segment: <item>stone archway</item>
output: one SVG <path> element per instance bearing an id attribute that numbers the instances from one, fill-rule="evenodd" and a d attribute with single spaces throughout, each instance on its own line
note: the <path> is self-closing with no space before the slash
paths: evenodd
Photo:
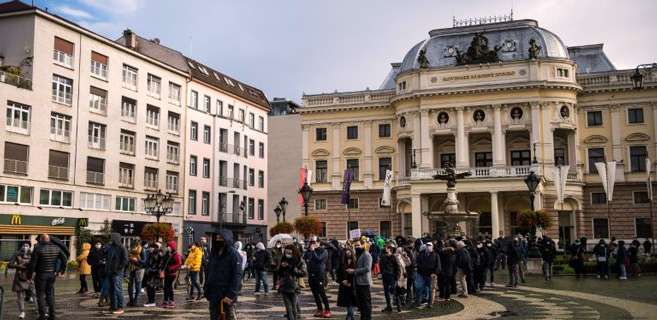
<path id="1" fill-rule="evenodd" d="M 411 203 L 410 199 L 400 199 L 397 204 L 397 212 L 400 216 L 402 232 L 401 232 L 403 236 L 412 236 L 412 210 Z"/>
<path id="2" fill-rule="evenodd" d="M 504 218 L 503 231 L 502 229 L 504 235 L 514 235 L 518 234 L 516 218 L 518 213 L 526 209 L 530 208 L 530 204 L 529 197 L 524 195 L 516 195 L 508 196 L 504 198 L 504 210 L 503 214 Z"/>

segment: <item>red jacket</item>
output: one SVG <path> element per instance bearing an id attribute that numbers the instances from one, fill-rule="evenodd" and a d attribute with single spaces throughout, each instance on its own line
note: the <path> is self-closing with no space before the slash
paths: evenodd
<path id="1" fill-rule="evenodd" d="M 182 260 L 180 254 L 176 250 L 176 243 L 173 241 L 171 241 L 167 244 L 172 248 L 172 252 L 169 257 L 165 258 L 166 265 L 164 266 L 165 276 L 177 276 L 178 270 L 182 265 Z"/>

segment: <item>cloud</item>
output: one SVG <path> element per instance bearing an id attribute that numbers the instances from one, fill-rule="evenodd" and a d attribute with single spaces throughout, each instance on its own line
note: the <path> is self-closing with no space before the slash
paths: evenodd
<path id="1" fill-rule="evenodd" d="M 80 21 L 79 24 L 83 27 L 94 32 L 112 40 L 114 40 L 121 37 L 123 28 L 119 24 L 111 22 L 98 22 Z"/>
<path id="2" fill-rule="evenodd" d="M 54 10 L 62 14 L 73 18 L 86 19 L 94 19 L 94 17 L 89 13 L 85 11 L 78 9 L 72 8 L 68 6 L 64 5 L 58 5 L 54 7 Z"/>
<path id="3" fill-rule="evenodd" d="M 137 10 L 146 0 L 81 0 L 79 1 L 89 6 L 106 12 L 113 13 L 123 13 L 121 14 L 131 13 Z"/>

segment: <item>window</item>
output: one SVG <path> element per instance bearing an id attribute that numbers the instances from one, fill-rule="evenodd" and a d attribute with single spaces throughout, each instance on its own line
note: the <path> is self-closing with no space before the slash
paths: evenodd
<path id="1" fill-rule="evenodd" d="M 400 82 L 398 85 L 398 89 L 399 91 L 406 90 L 406 81 L 402 81 L 404 82 Z"/>
<path id="2" fill-rule="evenodd" d="M 239 109 L 238 116 L 240 117 L 238 118 L 241 123 L 244 123 L 245 121 L 245 111 L 243 109 Z"/>
<path id="3" fill-rule="evenodd" d="M 221 117 L 223 117 L 223 102 L 220 100 L 216 100 L 216 114 Z"/>
<path id="4" fill-rule="evenodd" d="M 650 203 L 650 198 L 649 200 L 648 192 L 641 192 L 635 191 L 633 194 L 635 204 Z"/>
<path id="5" fill-rule="evenodd" d="M 249 198 L 248 201 L 248 219 L 254 219 L 254 207 L 255 205 L 254 198 Z"/>
<path id="6" fill-rule="evenodd" d="M 28 135 L 30 128 L 30 106 L 25 105 L 13 102 L 8 102 L 7 104 L 6 119 L 7 131 L 9 131 Z"/>
<path id="7" fill-rule="evenodd" d="M 609 236 L 609 230 L 608 219 L 604 218 L 595 218 L 597 219 L 593 219 L 593 232 L 594 238 L 608 238 Z"/>
<path id="8" fill-rule="evenodd" d="M 196 194 L 197 194 L 196 190 L 191 190 L 190 188 L 188 196 L 188 214 L 195 215 L 196 213 Z"/>
<path id="9" fill-rule="evenodd" d="M 211 111 L 211 99 L 208 95 L 204 96 L 204 108 L 205 112 L 210 113 Z"/>
<path id="10" fill-rule="evenodd" d="M 105 129 L 106 129 L 105 125 L 93 122 L 89 122 L 88 130 L 89 142 L 89 148 L 101 150 L 105 150 Z"/>
<path id="11" fill-rule="evenodd" d="M 147 105 L 147 109 L 146 124 L 152 126 L 150 127 L 159 128 L 160 113 L 160 109 L 157 107 L 151 105 Z"/>
<path id="12" fill-rule="evenodd" d="M 349 198 L 349 202 L 347 206 L 348 209 L 358 209 L 359 207 L 359 199 L 357 198 L 351 198 L 350 200 Z"/>
<path id="13" fill-rule="evenodd" d="M 326 210 L 327 208 L 327 200 L 325 199 L 315 199 L 315 210 Z"/>
<path id="14" fill-rule="evenodd" d="M 651 219 L 649 218 L 636 218 L 635 221 L 635 232 L 636 238 L 651 238 L 652 236 L 652 232 Z"/>
<path id="15" fill-rule="evenodd" d="M 177 84 L 170 82 L 169 83 L 169 99 L 168 99 L 170 104 L 179 105 L 180 105 L 181 97 L 181 86 Z"/>
<path id="16" fill-rule="evenodd" d="M 358 181 L 359 179 L 359 160 L 357 159 L 348 159 L 347 162 L 347 169 L 353 170 L 353 179 L 354 181 Z"/>
<path id="17" fill-rule="evenodd" d="M 174 142 L 169 141 L 167 144 L 167 162 L 177 164 L 179 163 L 179 155 L 180 153 L 179 148 L 179 144 Z"/>
<path id="18" fill-rule="evenodd" d="M 255 141 L 251 139 L 249 141 L 249 155 L 251 156 L 255 156 Z"/>
<path id="19" fill-rule="evenodd" d="M 588 126 L 600 126 L 603 124 L 602 119 L 602 111 L 591 111 L 587 112 L 587 122 Z"/>
<path id="20" fill-rule="evenodd" d="M 347 139 L 358 139 L 358 126 L 350 126 L 348 127 L 347 128 Z"/>
<path id="21" fill-rule="evenodd" d="M 258 176 L 258 187 L 260 188 L 264 188 L 264 171 L 260 170 L 259 169 Z"/>
<path id="22" fill-rule="evenodd" d="M 98 77 L 102 79 L 107 79 L 108 63 L 108 57 L 104 55 L 91 51 L 91 74 Z"/>
<path id="23" fill-rule="evenodd" d="M 475 167 L 492 167 L 493 163 L 493 156 L 492 152 L 478 152 L 476 153 L 475 154 Z"/>
<path id="24" fill-rule="evenodd" d="M 593 192 L 595 193 L 591 193 L 591 203 L 594 204 L 606 204 L 607 202 L 607 198 L 606 193 L 602 192 Z"/>
<path id="25" fill-rule="evenodd" d="M 211 127 L 206 125 L 204 127 L 204 143 L 209 144 L 211 144 Z"/>
<path id="26" fill-rule="evenodd" d="M 159 99 L 160 99 L 161 93 L 161 78 L 151 74 L 148 74 L 147 82 L 148 90 L 148 95 L 154 98 Z"/>
<path id="27" fill-rule="evenodd" d="M 197 174 L 197 156 L 193 155 L 190 156 L 189 168 L 189 172 L 190 176 L 196 176 Z"/>
<path id="28" fill-rule="evenodd" d="M 4 185 L 0 185 L 0 202 L 15 203 L 19 203 L 32 204 L 32 187 L 18 186 Z"/>
<path id="29" fill-rule="evenodd" d="M 180 132 L 180 115 L 176 113 L 170 112 L 168 114 L 167 130 L 174 133 L 179 134 Z"/>
<path id="30" fill-rule="evenodd" d="M 251 168 L 248 173 L 249 174 L 248 179 L 249 180 L 248 182 L 249 186 L 254 186 L 255 184 L 255 170 Z"/>
<path id="31" fill-rule="evenodd" d="M 136 198 L 119 196 L 116 196 L 115 210 L 117 211 L 130 212 L 135 212 L 135 208 Z"/>
<path id="32" fill-rule="evenodd" d="M 563 165 L 567 164 L 567 162 L 566 153 L 564 148 L 558 148 L 554 149 L 554 154 L 555 164 L 558 165 Z"/>
<path id="33" fill-rule="evenodd" d="M 178 173 L 174 172 L 167 171 L 166 176 L 166 191 L 172 193 L 176 194 L 178 193 L 178 189 L 179 181 Z"/>
<path id="34" fill-rule="evenodd" d="M 53 75 L 52 84 L 52 101 L 63 104 L 68 105 L 72 105 L 72 90 L 73 80 L 57 75 Z"/>
<path id="35" fill-rule="evenodd" d="M 234 119 L 234 107 L 232 105 L 228 105 L 228 118 L 233 119 Z"/>
<path id="36" fill-rule="evenodd" d="M 158 169 L 156 168 L 151 168 L 147 167 L 145 168 L 144 179 L 144 187 L 147 189 L 154 190 L 158 189 Z"/>
<path id="37" fill-rule="evenodd" d="M 7 173 L 23 175 L 27 175 L 28 171 L 29 159 L 29 146 L 7 142 L 5 142 L 4 165 L 4 172 Z"/>
<path id="38" fill-rule="evenodd" d="M 87 209 L 106 210 L 110 210 L 110 201 L 111 197 L 110 195 L 94 193 L 90 193 L 80 192 L 80 208 Z"/>
<path id="39" fill-rule="evenodd" d="M 478 233 L 483 235 L 484 234 L 492 235 L 492 216 L 491 212 L 480 212 L 480 216 L 478 228 Z"/>
<path id="40" fill-rule="evenodd" d="M 210 178 L 210 159 L 207 158 L 203 158 L 203 177 L 206 178 Z"/>
<path id="41" fill-rule="evenodd" d="M 595 168 L 595 163 L 600 162 L 604 162 L 604 149 L 602 148 L 591 148 L 593 149 L 588 149 L 588 156 L 589 172 L 592 173 L 596 173 L 598 172 L 596 166 Z"/>
<path id="42" fill-rule="evenodd" d="M 390 137 L 391 135 L 391 125 L 389 124 L 379 124 L 379 137 Z"/>
<path id="43" fill-rule="evenodd" d="M 569 78 L 569 69 L 561 68 L 557 68 L 556 71 L 556 77 L 559 78 Z"/>
<path id="44" fill-rule="evenodd" d="M 192 121 L 191 123 L 190 130 L 190 136 L 191 140 L 197 141 L 198 139 L 198 126 L 197 122 Z"/>
<path id="45" fill-rule="evenodd" d="M 198 94 L 196 91 L 192 90 L 190 94 L 190 101 L 189 106 L 194 109 L 198 109 Z"/>
<path id="46" fill-rule="evenodd" d="M 392 159 L 390 158 L 379 158 L 379 179 L 380 181 L 384 181 L 386 177 L 386 170 L 392 170 Z"/>
<path id="47" fill-rule="evenodd" d="M 455 155 L 454 153 L 450 153 L 448 154 L 444 153 L 440 155 L 441 163 L 441 168 L 445 168 L 447 163 L 449 162 L 450 163 L 453 165 L 455 165 Z"/>
<path id="48" fill-rule="evenodd" d="M 359 229 L 359 225 L 358 221 L 348 221 L 347 224 L 347 238 L 349 238 L 349 231 L 351 230 L 355 230 Z"/>
<path id="49" fill-rule="evenodd" d="M 69 143 L 70 139 L 71 118 L 72 117 L 56 113 L 51 113 L 50 130 L 50 139 L 54 141 Z"/>
<path id="50" fill-rule="evenodd" d="M 136 110 L 136 101 L 132 99 L 130 99 L 126 97 L 122 97 L 121 115 L 122 119 L 127 120 L 133 122 L 135 122 Z"/>
<path id="51" fill-rule="evenodd" d="M 104 184 L 104 166 L 105 160 L 98 158 L 88 157 L 87 162 L 87 184 L 102 185 Z"/>
<path id="52" fill-rule="evenodd" d="M 531 152 L 528 150 L 521 150 L 519 151 L 511 151 L 511 165 L 514 166 L 523 166 L 530 165 L 531 163 Z"/>
<path id="53" fill-rule="evenodd" d="M 135 174 L 134 169 L 134 165 L 132 164 L 124 163 L 120 163 L 119 170 L 119 187 L 133 188 L 134 186 L 134 178 Z"/>
<path id="54" fill-rule="evenodd" d="M 379 229 L 380 233 L 379 234 L 383 237 L 387 239 L 392 238 L 392 225 L 390 221 L 380 221 L 379 224 Z"/>
<path id="55" fill-rule="evenodd" d="M 210 194 L 211 193 L 203 191 L 205 192 L 202 192 L 202 209 L 201 214 L 206 216 L 209 215 L 210 199 Z"/>
<path id="56" fill-rule="evenodd" d="M 632 124 L 643 123 L 644 123 L 644 119 L 643 110 L 642 108 L 632 108 L 627 110 L 628 118 L 628 123 Z"/>
<path id="57" fill-rule="evenodd" d="M 646 172 L 645 162 L 647 155 L 647 151 L 645 146 L 637 146 L 635 147 L 630 147 L 630 156 L 631 168 L 631 172 Z"/>
<path id="58" fill-rule="evenodd" d="M 258 199 L 258 219 L 260 220 L 264 220 L 264 200 L 260 199 Z"/>
<path id="59" fill-rule="evenodd" d="M 316 128 L 316 141 L 326 141 L 327 139 L 327 128 Z"/>
<path id="60" fill-rule="evenodd" d="M 328 182 L 327 169 L 327 163 L 329 163 L 325 160 L 319 160 L 315 162 L 315 182 L 320 183 L 324 182 Z"/>
<path id="61" fill-rule="evenodd" d="M 159 138 L 148 136 L 146 136 L 145 141 L 145 156 L 146 158 L 155 159 L 159 159 Z"/>
<path id="62" fill-rule="evenodd" d="M 42 205 L 51 206 L 72 207 L 73 192 L 69 191 L 56 190 L 40 189 L 40 197 L 39 204 Z"/>
<path id="63" fill-rule="evenodd" d="M 260 116 L 259 115 L 258 121 L 259 119 L 259 130 L 263 132 L 264 132 L 264 117 Z"/>
<path id="64" fill-rule="evenodd" d="M 209 76 L 209 74 L 207 70 L 204 66 L 198 65 L 200 71 L 204 74 Z"/>
<path id="65" fill-rule="evenodd" d="M 517 219 L 518 212 L 512 211 L 513 212 L 509 212 L 509 223 L 511 227 L 511 235 L 516 235 L 520 234 L 520 230 L 519 229 Z"/>
<path id="66" fill-rule="evenodd" d="M 69 153 L 53 150 L 49 150 L 48 178 L 60 180 L 68 180 L 69 164 Z"/>
<path id="67" fill-rule="evenodd" d="M 259 145 L 259 157 L 263 159 L 264 159 L 265 155 L 264 148 L 264 143 L 260 142 Z"/>
<path id="68" fill-rule="evenodd" d="M 94 87 L 90 87 L 90 99 L 89 103 L 90 111 L 102 114 L 106 114 L 107 108 L 107 91 Z"/>
<path id="69" fill-rule="evenodd" d="M 128 65 L 124 64 L 123 66 L 122 77 L 123 87 L 132 90 L 136 91 L 137 89 L 137 78 L 138 70 Z"/>
<path id="70" fill-rule="evenodd" d="M 73 66 L 73 61 L 74 45 L 73 43 L 57 37 L 54 37 L 54 44 L 53 59 L 55 63 L 60 64 L 72 68 Z"/>
<path id="71" fill-rule="evenodd" d="M 317 235 L 321 238 L 326 238 L 327 236 L 327 223 L 325 222 L 321 222 L 321 231 L 319 235 Z"/>
<path id="72" fill-rule="evenodd" d="M 255 115 L 253 113 L 249 113 L 249 126 L 250 128 L 255 129 Z"/>

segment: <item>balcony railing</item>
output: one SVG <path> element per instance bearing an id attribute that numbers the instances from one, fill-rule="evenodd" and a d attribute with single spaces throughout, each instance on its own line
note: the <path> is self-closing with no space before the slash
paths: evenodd
<path id="1" fill-rule="evenodd" d="M 233 188 L 237 188 L 239 189 L 241 184 L 241 180 L 237 179 L 232 179 L 233 181 L 232 186 Z"/>
<path id="2" fill-rule="evenodd" d="M 90 107 L 92 111 L 100 114 L 105 115 L 107 114 L 107 102 L 105 101 L 100 101 L 96 100 L 98 101 L 90 101 Z"/>
<path id="3" fill-rule="evenodd" d="M 179 153 L 167 152 L 167 162 L 177 164 L 179 163 Z"/>
<path id="4" fill-rule="evenodd" d="M 53 88 L 52 91 L 52 100 L 55 102 L 67 105 L 71 105 L 72 103 L 72 94 L 68 92 L 58 90 L 57 88 Z"/>
<path id="5" fill-rule="evenodd" d="M 100 137 L 91 135 L 89 135 L 88 143 L 89 148 L 101 150 L 105 150 L 105 138 Z"/>
<path id="6" fill-rule="evenodd" d="M 243 213 L 230 213 L 220 212 L 219 215 L 220 215 L 220 219 L 222 218 L 221 216 L 223 216 L 223 222 L 225 223 L 242 224 L 246 224 L 246 215 Z"/>
<path id="7" fill-rule="evenodd" d="M 87 184 L 103 185 L 104 183 L 104 172 L 87 171 Z"/>
<path id="8" fill-rule="evenodd" d="M 219 143 L 219 151 L 221 152 L 228 153 L 229 147 L 228 147 L 229 145 L 225 143 Z"/>
<path id="9" fill-rule="evenodd" d="M 129 143 L 121 141 L 120 144 L 120 152 L 129 154 L 134 155 L 135 151 L 135 144 L 133 143 Z"/>
<path id="10" fill-rule="evenodd" d="M 467 172 L 471 173 L 470 178 L 481 178 L 504 177 L 523 177 L 528 175 L 530 171 L 538 172 L 538 167 L 530 166 L 511 166 L 507 167 L 485 167 L 465 168 L 455 169 L 456 174 Z M 433 168 L 429 169 L 412 169 L 410 180 L 428 180 L 433 179 L 433 176 L 440 174 L 445 174 L 446 172 L 444 168 Z"/>
<path id="11" fill-rule="evenodd" d="M 49 178 L 61 180 L 68 180 L 68 167 L 64 167 L 49 165 L 48 176 Z"/>
<path id="12" fill-rule="evenodd" d="M 70 130 L 62 129 L 54 127 L 51 127 L 50 132 L 50 138 L 51 140 L 60 142 L 69 143 L 70 141 Z"/>
<path id="13" fill-rule="evenodd" d="M 179 123 L 169 122 L 168 123 L 167 130 L 171 132 L 178 133 L 180 133 L 180 127 Z"/>
<path id="14" fill-rule="evenodd" d="M 631 70 L 619 70 L 606 73 L 580 74 L 577 75 L 577 82 L 586 89 L 595 87 L 614 86 L 623 86 L 632 87 L 633 83 L 631 77 L 634 70 L 630 69 Z M 657 74 L 653 72 L 644 73 L 643 83 L 651 83 L 657 81 Z"/>
<path id="15" fill-rule="evenodd" d="M 120 177 L 119 182 L 119 187 L 129 188 L 133 188 L 134 186 L 134 178 L 130 177 Z"/>
<path id="16" fill-rule="evenodd" d="M 166 191 L 170 193 L 177 194 L 178 192 L 178 183 L 175 183 L 167 182 L 166 189 Z"/>
<path id="17" fill-rule="evenodd" d="M 4 164 L 4 172 L 7 173 L 16 174 L 27 175 L 28 171 L 28 162 L 19 160 L 11 159 L 5 159 Z"/>
<path id="18" fill-rule="evenodd" d="M 6 83 L 23 89 L 32 90 L 32 80 L 18 76 L 18 75 L 11 74 L 4 71 L 0 71 L 0 82 L 2 83 Z"/>
<path id="19" fill-rule="evenodd" d="M 219 179 L 219 186 L 222 186 L 227 187 L 228 185 L 228 178 L 225 176 L 220 176 Z"/>
<path id="20" fill-rule="evenodd" d="M 148 189 L 153 190 L 157 189 L 157 184 L 158 186 L 157 180 L 153 179 L 149 179 L 145 178 L 144 181 L 144 188 Z"/>
<path id="21" fill-rule="evenodd" d="M 30 122 L 21 120 L 15 118 L 7 117 L 6 126 L 7 124 L 7 130 L 13 132 L 24 134 L 29 134 L 30 128 Z"/>
<path id="22" fill-rule="evenodd" d="M 387 103 L 395 94 L 395 92 L 391 90 L 373 90 L 375 91 L 357 92 L 349 92 L 329 94 L 307 95 L 303 97 L 304 105 L 310 107 L 336 105 L 343 105 L 365 103 Z"/>

